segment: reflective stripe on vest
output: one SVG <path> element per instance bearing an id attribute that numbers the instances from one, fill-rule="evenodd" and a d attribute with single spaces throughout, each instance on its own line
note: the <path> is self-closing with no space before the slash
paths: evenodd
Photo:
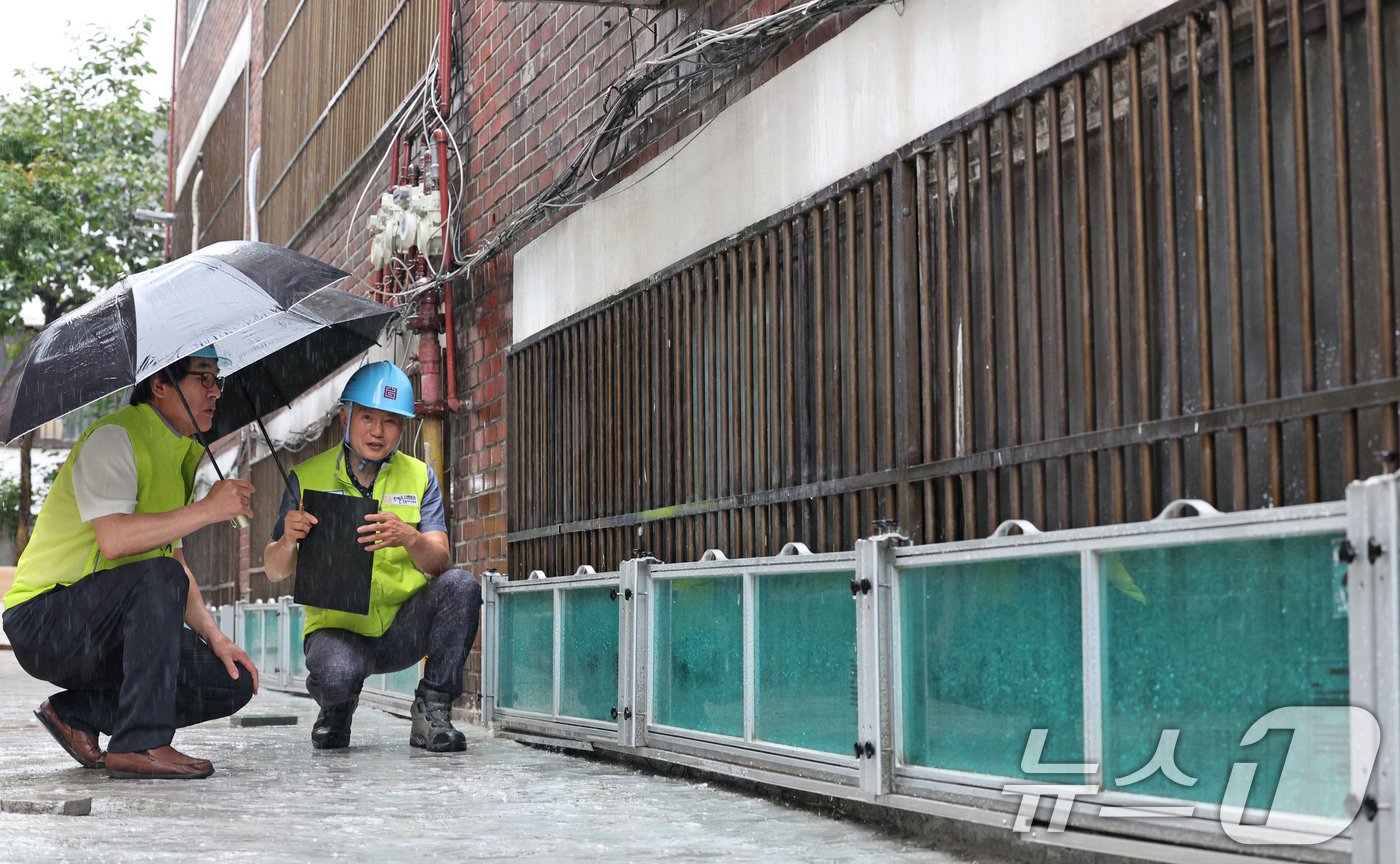
<path id="1" fill-rule="evenodd" d="M 195 471 L 204 450 L 197 442 L 175 433 L 148 403 L 124 408 L 100 420 L 83 433 L 59 471 L 38 516 L 32 536 L 17 566 L 14 583 L 3 602 L 8 609 L 61 585 L 71 585 L 90 574 L 137 561 L 173 555 L 173 544 L 113 561 L 102 557 L 92 525 L 81 520 L 73 486 L 72 467 L 88 438 L 100 427 L 115 425 L 125 429 L 131 441 L 137 476 L 136 513 L 160 513 L 179 509 L 192 501 Z"/>
<path id="2" fill-rule="evenodd" d="M 360 615 L 307 606 L 304 637 L 319 629 L 331 627 L 373 637 L 381 636 L 392 623 L 400 607 L 427 584 L 427 577 L 417 568 L 407 550 L 397 547 L 378 550 L 374 553 L 368 614 Z M 380 511 L 395 513 L 406 523 L 416 527 L 421 520 L 420 506 L 428 485 L 428 468 L 426 463 L 397 451 L 379 470 L 372 491 L 372 497 L 380 502 Z M 343 446 L 337 446 L 292 468 L 301 489 L 341 493 L 359 497 L 360 493 L 349 476 L 343 456 Z"/>

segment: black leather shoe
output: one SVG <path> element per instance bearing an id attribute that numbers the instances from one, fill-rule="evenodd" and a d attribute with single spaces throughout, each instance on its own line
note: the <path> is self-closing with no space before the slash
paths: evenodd
<path id="1" fill-rule="evenodd" d="M 314 724 L 311 735 L 313 749 L 341 749 L 349 747 L 352 717 L 358 703 L 358 697 L 354 697 L 350 702 L 335 706 L 322 707 Z"/>

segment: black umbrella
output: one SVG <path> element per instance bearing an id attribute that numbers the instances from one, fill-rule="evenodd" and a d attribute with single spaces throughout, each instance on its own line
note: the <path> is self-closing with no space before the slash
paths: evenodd
<path id="1" fill-rule="evenodd" d="M 220 408 L 216 437 L 286 403 L 373 343 L 394 313 L 387 307 L 334 287 L 347 273 L 279 246 L 247 241 L 218 243 L 185 257 L 125 279 L 46 327 L 21 353 L 0 384 L 0 440 L 11 441 L 49 421 L 139 381 L 179 359 L 211 344 L 230 362 L 222 368 L 232 375 L 234 391 Z"/>

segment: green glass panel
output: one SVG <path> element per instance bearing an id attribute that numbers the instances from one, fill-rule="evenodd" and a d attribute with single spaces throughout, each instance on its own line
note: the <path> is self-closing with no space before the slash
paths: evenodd
<path id="1" fill-rule="evenodd" d="M 611 720 L 611 712 L 617 703 L 618 665 L 618 603 L 609 596 L 609 587 L 568 590 L 563 593 L 563 618 L 561 654 L 561 714 L 606 721 Z"/>
<path id="2" fill-rule="evenodd" d="M 294 604 L 290 609 L 290 640 L 292 655 L 290 662 L 291 674 L 298 677 L 304 677 L 308 674 L 305 662 L 305 656 L 303 634 L 305 623 L 305 608 Z"/>
<path id="3" fill-rule="evenodd" d="M 658 580 L 652 585 L 655 598 L 653 690 L 653 710 L 656 724 L 741 737 L 744 729 L 743 706 L 744 671 L 742 581 L 739 577 Z"/>
<path id="4" fill-rule="evenodd" d="M 853 572 L 838 573 L 765 575 L 755 580 L 755 737 L 765 741 L 836 753 L 847 753 L 858 736 L 856 645 L 856 614 L 849 587 Z"/>
<path id="5" fill-rule="evenodd" d="M 262 629 L 262 614 L 254 607 L 245 607 L 243 617 L 243 636 L 241 644 L 245 651 L 256 666 L 261 670 L 265 664 L 262 648 L 263 644 Z"/>
<path id="6" fill-rule="evenodd" d="M 386 691 L 399 694 L 410 695 L 414 694 L 421 678 L 421 663 L 416 663 L 402 670 L 385 674 L 382 687 Z"/>
<path id="7" fill-rule="evenodd" d="M 283 668 L 283 659 L 281 655 L 281 646 L 279 625 L 280 621 L 277 607 L 268 607 L 264 612 L 263 641 L 264 663 L 270 673 Z"/>
<path id="8" fill-rule="evenodd" d="M 545 590 L 501 593 L 499 601 L 499 612 L 501 627 L 499 666 L 500 707 L 547 713 L 553 713 L 553 592 Z"/>
<path id="9" fill-rule="evenodd" d="M 1032 729 L 1048 729 L 1041 762 L 1083 763 L 1081 597 L 1078 556 L 1055 556 L 945 565 L 905 571 L 899 575 L 903 729 L 903 760 L 909 764 L 1006 777 L 1027 777 L 1044 782 L 1083 782 L 1082 775 L 1024 774 L 1020 768 Z"/>
<path id="10" fill-rule="evenodd" d="M 1327 817 L 1343 817 L 1349 735 L 1344 725 L 1332 731 L 1332 743 L 1305 753 L 1309 775 L 1301 800 L 1272 801 L 1292 735 L 1286 730 L 1272 732 L 1248 748 L 1239 744 L 1253 722 L 1273 709 L 1291 706 L 1345 706 L 1349 700 L 1348 624 L 1343 566 L 1334 559 L 1340 535 L 1239 541 L 1120 552 L 1101 557 L 1103 653 L 1104 776 L 1107 788 L 1219 804 L 1234 762 L 1258 763 L 1247 805 Z M 1171 762 L 1195 785 L 1183 786 L 1158 769 L 1140 781 L 1131 776 L 1151 763 L 1166 730 L 1180 730 Z"/>

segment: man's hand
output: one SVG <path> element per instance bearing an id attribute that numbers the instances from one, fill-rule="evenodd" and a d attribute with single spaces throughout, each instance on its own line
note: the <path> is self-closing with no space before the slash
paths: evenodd
<path id="1" fill-rule="evenodd" d="M 301 510 L 291 510 L 284 516 L 284 537 L 289 538 L 291 543 L 298 543 L 305 538 L 313 526 L 318 524 L 318 520 L 311 514 Z"/>
<path id="2" fill-rule="evenodd" d="M 236 679 L 240 677 L 238 666 L 243 666 L 252 676 L 253 693 L 257 694 L 259 687 L 259 672 L 243 648 L 239 646 L 225 636 L 219 633 L 219 637 L 210 643 L 210 647 L 215 655 L 225 666 L 231 678 Z"/>
<path id="3" fill-rule="evenodd" d="M 417 529 L 402 521 L 400 517 L 390 512 L 369 513 L 365 518 L 366 524 L 356 529 L 360 536 L 357 540 L 367 552 L 374 552 L 386 548 L 406 546 L 420 535 Z"/>
<path id="4" fill-rule="evenodd" d="M 251 501 L 255 488 L 250 481 L 238 479 L 227 479 L 216 482 L 201 502 L 210 523 L 230 520 L 238 516 L 252 517 Z"/>

